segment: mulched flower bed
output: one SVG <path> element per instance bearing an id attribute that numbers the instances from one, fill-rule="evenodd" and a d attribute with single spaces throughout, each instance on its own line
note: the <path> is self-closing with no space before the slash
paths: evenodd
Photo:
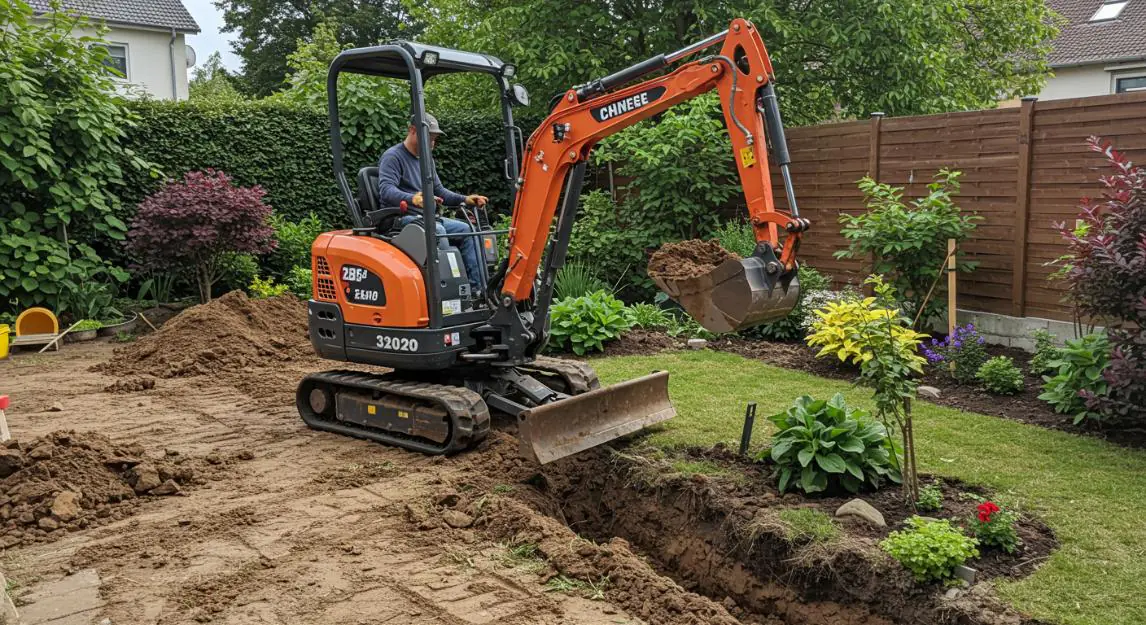
<path id="1" fill-rule="evenodd" d="M 1021 350 L 989 345 L 986 350 L 992 356 L 1009 356 L 1024 373 L 1025 384 L 1023 393 L 1009 396 L 992 395 L 975 386 L 959 384 L 929 367 L 922 383 L 940 390 L 940 398 L 926 398 L 930 402 L 962 410 L 1005 418 L 1050 429 L 1056 429 L 1074 434 L 1092 436 L 1124 447 L 1146 449 L 1146 429 L 1102 431 L 1087 423 L 1074 425 L 1070 416 L 1055 413 L 1049 405 L 1038 398 L 1044 380 L 1027 372 L 1031 355 Z M 708 348 L 736 354 L 786 368 L 799 370 L 823 377 L 852 381 L 858 376 L 858 369 L 831 358 L 815 358 L 816 350 L 801 343 L 746 339 L 737 336 L 709 340 Z M 606 344 L 606 356 L 647 355 L 671 349 L 684 349 L 686 340 L 657 332 L 635 329 L 616 341 Z"/>

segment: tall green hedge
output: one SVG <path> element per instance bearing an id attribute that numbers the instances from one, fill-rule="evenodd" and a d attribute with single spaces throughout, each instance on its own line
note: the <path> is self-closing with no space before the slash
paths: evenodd
<path id="1" fill-rule="evenodd" d="M 345 225 L 349 219 L 333 178 L 327 115 L 320 112 L 279 103 L 255 101 L 222 104 L 187 101 L 171 102 L 145 101 L 130 104 L 141 119 L 135 127 L 128 130 L 128 146 L 145 159 L 157 164 L 166 177 L 179 178 L 187 171 L 208 168 L 224 169 L 239 185 L 262 185 L 267 191 L 266 200 L 278 214 L 297 221 L 312 211 L 330 225 Z M 434 152 L 442 182 L 456 191 L 489 195 L 498 210 L 508 211 L 508 188 L 503 179 L 504 138 L 500 117 L 476 116 L 440 118 L 445 133 Z M 124 198 L 124 218 L 131 218 L 136 203 L 160 186 L 161 181 L 141 174 L 130 179 Z M 346 165 L 352 184 L 360 167 L 376 164 L 379 155 L 356 149 L 354 137 L 347 137 Z M 536 122 L 519 124 L 528 136 Z M 387 145 L 401 141 L 401 135 L 387 139 Z"/>

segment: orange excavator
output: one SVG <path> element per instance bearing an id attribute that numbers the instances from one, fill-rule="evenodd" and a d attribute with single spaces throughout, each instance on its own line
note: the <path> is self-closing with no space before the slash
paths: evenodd
<path id="1" fill-rule="evenodd" d="M 679 280 L 656 278 L 657 285 L 703 325 L 717 332 L 741 329 L 785 317 L 797 300 L 796 255 L 807 221 L 799 217 L 788 170 L 789 160 L 769 56 L 754 25 L 736 18 L 729 29 L 671 53 L 658 55 L 618 72 L 568 90 L 553 100 L 550 114 L 522 146 L 522 132 L 514 125 L 512 107 L 529 105 L 528 91 L 511 81 L 517 68 L 491 56 L 408 42 L 346 50 L 333 60 L 327 82 L 335 177 L 347 205 L 353 228 L 321 234 L 312 245 L 313 297 L 308 303 L 310 339 L 320 357 L 392 369 L 387 374 L 337 369 L 304 377 L 296 393 L 297 408 L 309 427 L 433 454 L 453 453 L 477 445 L 489 432 L 491 411 L 514 418 L 523 454 L 544 464 L 674 417 L 665 371 L 602 388 L 590 365 L 540 355 L 550 334 L 549 315 L 557 272 L 564 265 L 590 151 L 601 139 L 712 89 L 719 93 L 757 245 L 751 257 L 723 262 L 706 275 Z M 514 207 L 509 231 L 493 229 L 484 208 L 425 205 L 421 218 L 402 226 L 408 206 L 379 206 L 376 167 L 361 168 L 353 191 L 345 172 L 337 93 L 338 76 L 347 72 L 408 80 L 419 146 L 431 146 L 423 97 L 424 83 L 438 75 L 462 72 L 486 74 L 499 91 L 505 131 L 505 176 Z M 457 245 L 462 237 L 478 237 L 484 293 L 473 292 Z M 474 227 L 470 234 L 444 236 L 425 226 L 447 211 L 459 211 Z M 768 163 L 769 154 L 779 166 L 788 198 L 787 213 L 775 207 Z M 426 149 L 419 160 L 423 197 L 433 197 L 434 163 Z M 497 236 L 508 236 L 508 254 L 498 259 Z M 683 62 L 673 70 L 642 82 L 630 83 Z"/>

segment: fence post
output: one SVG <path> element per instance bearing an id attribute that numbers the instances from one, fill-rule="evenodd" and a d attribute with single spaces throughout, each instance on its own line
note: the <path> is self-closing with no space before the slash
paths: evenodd
<path id="1" fill-rule="evenodd" d="M 1022 98 L 1020 113 L 1018 140 L 1018 161 L 1015 222 L 1014 226 L 1015 238 L 1012 279 L 1012 316 L 1019 317 L 1025 316 L 1025 289 L 1027 242 L 1031 183 L 1031 171 L 1033 135 L 1033 116 L 1037 97 L 1029 96 Z"/>

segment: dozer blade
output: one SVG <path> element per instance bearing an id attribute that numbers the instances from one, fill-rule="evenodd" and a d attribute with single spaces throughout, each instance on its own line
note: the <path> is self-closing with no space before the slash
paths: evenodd
<path id="1" fill-rule="evenodd" d="M 671 418 L 676 414 L 668 395 L 668 372 L 662 371 L 577 395 L 527 410 L 519 415 L 518 424 L 522 455 L 533 459 L 542 464 L 582 451 Z"/>
<path id="2" fill-rule="evenodd" d="M 724 333 L 748 328 L 781 319 L 789 314 L 799 300 L 799 280 L 793 275 L 788 279 L 781 278 L 770 280 L 766 269 L 767 261 L 755 256 L 740 260 L 728 259 L 706 274 L 694 278 L 676 279 L 653 276 L 654 283 L 671 298 L 680 304 L 682 308 L 704 328 L 715 333 Z"/>

